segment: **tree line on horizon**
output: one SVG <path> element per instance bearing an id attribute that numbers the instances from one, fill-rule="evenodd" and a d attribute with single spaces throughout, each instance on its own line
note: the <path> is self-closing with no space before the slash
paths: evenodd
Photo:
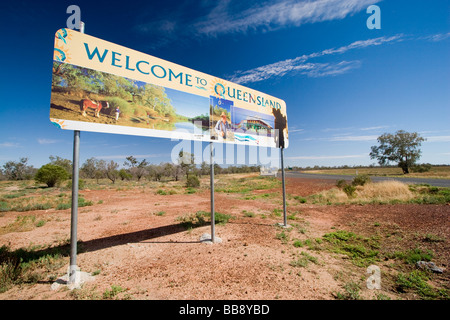
<path id="1" fill-rule="evenodd" d="M 210 165 L 203 161 L 199 167 L 195 163 L 194 154 L 180 151 L 177 163 L 170 163 L 150 164 L 144 159 L 139 161 L 133 156 L 127 157 L 121 169 L 119 164 L 112 160 L 108 161 L 94 158 L 87 159 L 80 169 L 81 178 L 98 179 L 107 178 L 114 183 L 117 179 L 126 180 L 135 179 L 139 181 L 144 177 L 151 180 L 158 181 L 169 178 L 178 181 L 185 175 L 189 185 L 190 176 L 196 186 L 198 183 L 198 177 L 209 174 Z M 380 167 L 389 167 L 393 163 L 397 163 L 397 167 L 401 168 L 404 174 L 408 174 L 412 170 L 416 172 L 425 172 L 431 170 L 432 164 L 424 164 L 418 165 L 417 162 L 421 155 L 420 147 L 422 142 L 426 140 L 417 133 L 409 133 L 403 130 L 399 130 L 394 134 L 385 133 L 377 138 L 379 145 L 371 147 L 370 158 L 378 160 Z M 60 175 L 62 179 L 68 179 L 72 174 L 72 161 L 56 156 L 49 156 L 50 162 L 38 169 L 28 165 L 28 158 L 22 158 L 18 161 L 8 161 L 0 170 L 0 180 L 25 180 L 34 179 L 43 182 L 42 175 L 54 179 L 53 174 Z M 214 174 L 260 172 L 260 165 L 250 166 L 242 165 L 223 168 L 214 163 Z M 287 170 L 302 170 L 305 168 L 291 167 Z M 325 168 L 316 166 L 311 169 L 323 169 Z M 55 184 L 50 179 L 50 183 L 46 182 L 49 186 Z M 340 168 L 349 168 L 347 165 Z M 375 167 L 374 164 L 368 167 Z"/>
<path id="2" fill-rule="evenodd" d="M 157 181 L 168 180 L 179 181 L 184 179 L 189 180 L 193 177 L 198 178 L 202 176 L 210 174 L 210 165 L 204 161 L 200 165 L 196 165 L 193 154 L 181 151 L 176 164 L 169 162 L 163 162 L 159 164 L 154 164 L 148 163 L 146 159 L 140 161 L 133 156 L 128 156 L 120 169 L 120 164 L 112 160 L 109 161 L 93 157 L 86 160 L 79 168 L 80 178 L 85 179 L 96 179 L 98 183 L 100 179 L 109 179 L 113 184 L 117 180 L 135 180 L 139 181 L 142 179 Z M 7 161 L 0 170 L 0 180 L 30 180 L 34 179 L 44 183 L 50 182 L 52 187 L 59 181 L 52 181 L 53 175 L 59 176 L 63 180 L 71 179 L 73 167 L 71 160 L 56 156 L 51 155 L 49 158 L 50 162 L 42 166 L 38 169 L 28 164 L 28 158 L 22 158 L 18 161 Z M 246 166 L 248 165 L 222 167 L 218 164 L 214 164 L 214 174 L 244 173 L 260 172 L 260 166 Z M 40 172 L 44 172 L 44 181 L 40 181 Z"/>

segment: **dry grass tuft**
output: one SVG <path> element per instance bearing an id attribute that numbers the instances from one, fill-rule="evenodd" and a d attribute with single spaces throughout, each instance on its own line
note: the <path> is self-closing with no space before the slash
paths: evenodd
<path id="1" fill-rule="evenodd" d="M 386 201 L 395 200 L 406 201 L 410 200 L 414 198 L 414 194 L 410 191 L 407 184 L 396 181 L 382 181 L 384 182 L 373 183 L 369 183 L 361 187 L 358 187 L 356 191 L 356 199 L 363 200 L 369 200 Z"/>
<path id="2" fill-rule="evenodd" d="M 358 186 L 352 195 L 348 196 L 343 190 L 336 188 L 324 191 L 312 196 L 313 203 L 326 203 L 330 204 L 335 203 L 369 203 L 367 202 L 384 203 L 394 201 L 404 201 L 406 202 L 414 198 L 414 194 L 409 189 L 408 185 L 397 181 L 382 181 L 384 182 L 372 183 L 368 183 L 363 186 Z"/>

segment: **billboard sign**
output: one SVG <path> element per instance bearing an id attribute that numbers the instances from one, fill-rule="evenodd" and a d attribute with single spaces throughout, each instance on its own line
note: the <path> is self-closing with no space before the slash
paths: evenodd
<path id="1" fill-rule="evenodd" d="M 287 148 L 288 144 L 288 135 L 286 105 L 283 100 L 237 84 L 109 42 L 69 29 L 61 29 L 56 32 L 55 39 L 50 117 L 51 122 L 61 129 L 112 133 L 178 139 L 184 139 Z"/>

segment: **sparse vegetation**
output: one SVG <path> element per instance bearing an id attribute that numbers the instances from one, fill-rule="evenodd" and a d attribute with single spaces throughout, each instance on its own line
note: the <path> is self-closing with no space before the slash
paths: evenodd
<path id="1" fill-rule="evenodd" d="M 3 245 L 0 249 L 0 293 L 4 292 L 10 289 L 13 285 L 17 285 L 27 283 L 35 283 L 47 279 L 56 279 L 55 271 L 68 262 L 63 258 L 68 255 L 68 245 L 64 243 L 56 247 L 33 247 L 24 249 L 12 250 L 7 246 Z M 20 221 L 28 221 L 29 217 Z"/>
<path id="2" fill-rule="evenodd" d="M 362 186 L 356 186 L 348 184 L 340 180 L 336 183 L 340 188 L 335 188 L 318 193 L 309 197 L 311 202 L 323 204 L 363 203 L 375 203 L 379 204 L 402 203 L 435 204 L 441 204 L 450 203 L 450 188 L 442 188 L 427 186 L 421 186 L 409 185 L 396 181 L 386 181 L 374 183 L 366 183 Z"/>
<path id="3" fill-rule="evenodd" d="M 102 295 L 103 299 L 111 300 L 112 299 L 117 298 L 117 295 L 127 290 L 118 285 L 111 285 L 111 287 L 110 289 L 106 289 Z"/>
<path id="4" fill-rule="evenodd" d="M 359 300 L 361 299 L 360 294 L 360 287 L 357 283 L 353 282 L 349 282 L 344 285 L 344 292 L 338 292 L 334 294 L 337 299 L 342 300 Z"/>
<path id="5" fill-rule="evenodd" d="M 344 175 L 353 176 L 356 174 L 365 174 L 369 176 L 379 176 L 400 177 L 404 177 L 402 169 L 396 166 L 372 166 L 366 167 L 358 166 L 352 167 L 346 166 L 342 166 L 338 168 L 334 167 L 333 168 L 327 167 L 305 168 L 307 169 L 303 172 L 319 174 Z M 450 166 L 446 165 L 432 165 L 429 171 L 414 170 L 414 166 L 408 176 L 409 177 L 416 177 L 446 179 L 450 179 Z M 296 170 L 305 170 L 299 168 Z"/>
<path id="6" fill-rule="evenodd" d="M 396 290 L 401 293 L 405 293 L 409 291 L 412 291 L 416 293 L 424 299 L 443 299 L 447 300 L 450 299 L 449 291 L 445 289 L 438 289 L 434 287 L 429 284 L 430 274 L 424 271 L 418 270 L 414 270 L 406 274 L 400 272 L 396 279 Z"/>
<path id="7" fill-rule="evenodd" d="M 252 191 L 257 190 L 262 190 L 276 188 L 280 186 L 281 182 L 277 179 L 272 177 L 256 176 L 250 176 L 244 179 L 240 178 L 241 179 L 233 178 L 233 177 L 221 179 L 216 185 L 215 189 L 217 192 L 232 193 L 239 193 L 246 194 Z"/>
<path id="8" fill-rule="evenodd" d="M 189 214 L 181 216 L 176 219 L 184 228 L 189 229 L 202 226 L 207 224 L 210 219 L 211 215 L 210 212 L 202 211 L 198 211 L 194 214 Z M 215 212 L 214 218 L 215 224 L 222 225 L 226 224 L 232 217 L 232 215 Z"/>
<path id="9" fill-rule="evenodd" d="M 330 251 L 348 256 L 355 265 L 363 267 L 372 264 L 380 259 L 379 250 L 380 246 L 378 237 L 367 238 L 348 231 L 340 230 L 335 232 L 324 234 L 323 239 L 328 243 L 327 247 Z"/>
<path id="10" fill-rule="evenodd" d="M 186 187 L 191 188 L 198 188 L 200 186 L 200 182 L 197 176 L 194 176 L 192 175 L 187 178 Z"/>
<path id="11" fill-rule="evenodd" d="M 294 267 L 307 267 L 310 261 L 311 262 L 315 264 L 319 263 L 318 262 L 318 259 L 304 251 L 303 250 L 300 254 L 299 258 L 297 260 L 291 261 L 290 265 Z"/>
<path id="12" fill-rule="evenodd" d="M 288 193 L 288 217 L 290 228 L 274 227 L 274 220 L 280 222 L 283 214 L 280 192 L 271 189 L 280 188 L 279 180 L 252 174 L 238 176 L 218 175 L 217 186 L 225 199 L 242 203 L 227 207 L 227 214 L 215 212 L 216 225 L 224 225 L 235 217 L 237 224 L 226 226 L 239 230 L 247 225 L 257 226 L 259 232 L 271 232 L 268 239 L 279 243 L 277 259 L 281 253 L 283 257 L 278 264 L 271 262 L 273 270 L 282 271 L 285 276 L 295 275 L 299 277 L 322 276 L 326 260 L 332 257 L 339 267 L 350 268 L 354 274 L 343 272 L 334 278 L 342 288 L 329 293 L 336 299 L 368 299 L 362 280 L 367 278 L 365 271 L 368 265 L 374 264 L 381 267 L 383 284 L 382 291 L 369 297 L 373 299 L 449 299 L 449 291 L 445 286 L 446 276 L 418 269 L 416 261 L 434 261 L 442 268 L 442 251 L 447 245 L 447 238 L 441 230 L 423 229 L 413 233 L 378 216 L 372 220 L 365 220 L 364 227 L 357 221 L 346 224 L 340 220 L 328 226 L 332 229 L 318 233 L 317 220 L 311 221 L 311 213 L 326 212 L 328 208 L 313 205 L 356 204 L 390 204 L 397 203 L 410 204 L 449 203 L 450 189 L 423 185 L 417 185 L 373 183 L 362 178 L 353 183 L 336 183 L 338 187 L 325 190 L 313 195 L 293 195 Z M 22 213 L 28 210 L 70 209 L 70 190 L 63 186 L 50 188 L 36 185 L 28 181 L 12 182 L 2 181 L 0 187 L 0 212 L 7 222 L 0 226 L 0 235 L 15 232 L 38 232 L 38 228 L 50 229 L 56 222 L 67 220 L 68 212 L 55 211 Z M 156 181 L 152 179 L 117 179 L 113 186 L 106 178 L 85 179 L 86 189 L 95 190 L 124 191 L 113 194 L 117 198 L 144 193 L 149 198 L 157 198 L 158 202 L 145 211 L 146 219 L 153 219 L 159 223 L 168 219 L 174 225 L 169 230 L 177 232 L 207 226 L 210 222 L 210 212 L 190 210 L 195 213 L 176 212 L 164 204 L 175 199 L 171 195 L 189 198 L 202 196 L 209 190 L 209 177 L 198 176 L 202 185 L 196 188 L 185 186 L 186 180 L 174 181 L 167 179 Z M 0 293 L 20 285 L 54 281 L 62 273 L 60 268 L 67 265 L 67 248 L 31 248 L 14 250 L 4 246 L 0 252 L 0 270 Z M 130 292 L 123 283 L 118 283 L 100 291 L 91 288 L 74 290 L 67 294 L 71 299 L 131 299 Z M 114 213 L 114 219 L 120 218 L 125 209 L 110 208 L 103 213 L 92 210 L 88 220 L 107 222 L 107 216 Z M 85 190 L 79 200 L 79 207 L 104 203 L 96 195 Z M 253 246 L 245 242 L 240 256 L 247 260 L 253 259 Z M 353 197 L 349 197 L 342 189 L 343 184 L 354 187 Z M 131 217 L 117 222 L 121 227 L 133 224 Z M 349 213 L 358 206 L 345 206 L 338 208 L 330 208 L 332 212 L 352 208 Z M 178 287 L 178 282 L 171 281 L 168 286 Z M 203 231 L 196 229 L 195 237 Z M 104 200 L 109 206 L 111 200 Z M 372 208 L 379 206 L 360 206 Z M 191 232 L 182 232 L 184 236 Z M 185 195 L 192 192 L 193 196 Z M 253 210 L 253 200 L 256 206 Z"/>

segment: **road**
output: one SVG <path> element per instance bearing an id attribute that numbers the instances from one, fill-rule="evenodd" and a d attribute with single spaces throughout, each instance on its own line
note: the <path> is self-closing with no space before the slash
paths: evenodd
<path id="1" fill-rule="evenodd" d="M 419 178 L 410 178 L 392 177 L 370 176 L 371 180 L 375 182 L 390 180 L 394 180 L 409 184 L 428 184 L 433 186 L 442 187 L 450 187 L 450 179 L 441 179 Z M 323 179 L 338 180 L 342 179 L 350 181 L 356 176 L 348 175 L 337 175 L 317 174 L 313 174 L 303 173 L 295 171 L 285 171 L 286 177 L 293 178 L 318 179 Z M 278 173 L 278 177 L 281 177 L 281 173 Z"/>

